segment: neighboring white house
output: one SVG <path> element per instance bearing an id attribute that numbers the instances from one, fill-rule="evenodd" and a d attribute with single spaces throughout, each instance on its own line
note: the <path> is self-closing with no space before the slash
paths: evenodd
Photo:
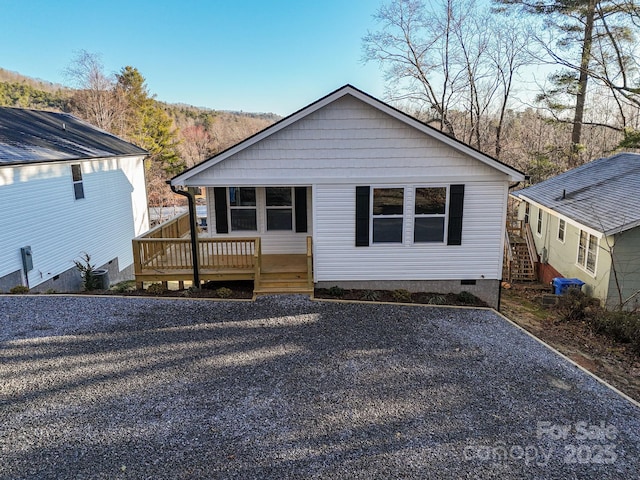
<path id="1" fill-rule="evenodd" d="M 610 308 L 623 303 L 627 309 L 640 307 L 640 154 L 622 153 L 610 157 L 596 160 L 524 189 L 513 192 L 513 197 L 521 201 L 519 216 L 530 224 L 537 250 L 540 256 L 540 280 L 546 282 L 557 276 L 578 278 L 586 284 L 583 288 L 587 293 L 599 299 Z"/>
<path id="2" fill-rule="evenodd" d="M 470 291 L 493 306 L 497 304 L 501 277 L 507 201 L 509 183 L 525 179 L 522 173 L 459 142 L 353 87 L 347 85 L 236 145 L 173 178 L 173 186 L 207 187 L 209 235 L 216 237 L 260 237 L 263 253 L 305 253 L 307 235 L 313 239 L 313 276 L 318 288 L 336 285 L 348 288 L 403 288 L 414 291 L 443 292 Z"/>
<path id="3" fill-rule="evenodd" d="M 38 291 L 48 290 L 71 291 L 79 289 L 81 280 L 73 262 L 86 252 L 98 267 L 108 269 L 112 281 L 133 277 L 131 240 L 149 228 L 143 161 L 148 152 L 68 114 L 2 107 L 0 111 L 0 245 L 0 292 L 17 285 L 26 285 Z"/>

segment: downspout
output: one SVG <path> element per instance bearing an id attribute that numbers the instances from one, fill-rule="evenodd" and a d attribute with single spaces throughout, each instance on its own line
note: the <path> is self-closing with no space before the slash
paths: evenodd
<path id="1" fill-rule="evenodd" d="M 170 179 L 166 182 L 174 193 L 187 197 L 188 203 L 190 222 L 190 233 L 192 253 L 193 273 L 193 283 L 195 287 L 200 288 L 200 282 L 197 239 L 196 232 L 197 232 L 196 221 L 196 214 L 194 198 L 188 191 L 178 190 L 172 185 Z"/>

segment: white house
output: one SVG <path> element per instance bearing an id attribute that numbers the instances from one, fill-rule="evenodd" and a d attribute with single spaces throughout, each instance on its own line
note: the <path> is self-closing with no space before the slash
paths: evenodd
<path id="1" fill-rule="evenodd" d="M 260 237 L 263 252 L 269 254 L 305 253 L 307 236 L 313 239 L 313 280 L 317 287 L 340 286 L 346 288 L 382 288 L 432 292 L 470 291 L 491 305 L 497 305 L 501 275 L 508 190 L 510 182 L 524 180 L 522 173 L 457 141 L 348 84 L 251 137 L 173 178 L 170 183 L 175 186 L 207 188 L 209 235 L 216 238 L 235 237 Z"/>
<path id="2" fill-rule="evenodd" d="M 598 159 L 529 187 L 513 192 L 513 197 L 520 201 L 520 217 L 530 224 L 536 248 L 540 256 L 539 279 L 545 283 L 556 277 L 578 278 L 585 283 L 583 290 L 609 307 L 624 307 L 632 310 L 640 307 L 640 154 L 621 153 L 611 157 Z"/>
<path id="3" fill-rule="evenodd" d="M 73 262 L 86 252 L 98 267 L 108 269 L 112 281 L 133 277 L 131 240 L 149 227 L 143 161 L 148 152 L 68 114 L 3 107 L 0 111 L 0 204 L 2 208 L 0 219 L 0 291 L 6 291 L 17 285 L 25 285 L 37 291 L 71 291 L 79 289 L 81 280 Z"/>

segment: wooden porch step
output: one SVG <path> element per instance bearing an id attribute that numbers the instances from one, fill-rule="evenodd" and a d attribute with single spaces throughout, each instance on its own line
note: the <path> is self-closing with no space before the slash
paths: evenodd
<path id="1" fill-rule="evenodd" d="M 254 294 L 258 295 L 277 294 L 303 294 L 312 295 L 314 291 L 313 288 L 309 288 L 305 285 L 303 286 L 262 286 L 254 289 Z"/>

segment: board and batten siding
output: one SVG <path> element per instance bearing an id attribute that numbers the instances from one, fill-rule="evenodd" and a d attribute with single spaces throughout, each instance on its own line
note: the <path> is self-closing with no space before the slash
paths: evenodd
<path id="1" fill-rule="evenodd" d="M 428 177 L 429 182 L 443 182 L 452 183 L 463 175 L 476 181 L 504 180 L 506 176 L 490 166 L 468 156 L 371 106 L 352 97 L 345 96 L 216 164 L 190 177 L 185 184 L 189 186 L 306 185 L 327 183 L 364 184 L 359 181 L 366 177 L 369 182 L 382 182 L 392 179 L 403 181 Z"/>
<path id="2" fill-rule="evenodd" d="M 404 236 L 402 244 L 372 244 L 367 247 L 355 247 L 355 185 L 314 185 L 315 222 L 314 237 L 314 253 L 315 281 L 378 280 L 430 280 L 501 279 L 504 226 L 504 212 L 507 195 L 507 185 L 502 182 L 467 182 L 465 188 L 462 245 L 453 246 L 442 243 L 413 243 L 413 212 L 405 207 L 404 216 Z M 413 205 L 411 189 L 407 189 L 406 205 Z"/>
<path id="3" fill-rule="evenodd" d="M 34 269 L 28 273 L 29 286 L 33 287 L 73 267 L 73 261 L 86 252 L 90 255 L 92 264 L 102 265 L 117 257 L 120 270 L 133 263 L 131 239 L 148 229 L 148 218 L 144 180 L 143 156 L 93 160 L 58 162 L 4 167 L 0 169 L 0 205 L 4 206 L 0 224 L 0 277 L 22 269 L 20 247 L 31 246 Z M 81 164 L 85 199 L 75 200 L 71 172 L 71 164 Z"/>

